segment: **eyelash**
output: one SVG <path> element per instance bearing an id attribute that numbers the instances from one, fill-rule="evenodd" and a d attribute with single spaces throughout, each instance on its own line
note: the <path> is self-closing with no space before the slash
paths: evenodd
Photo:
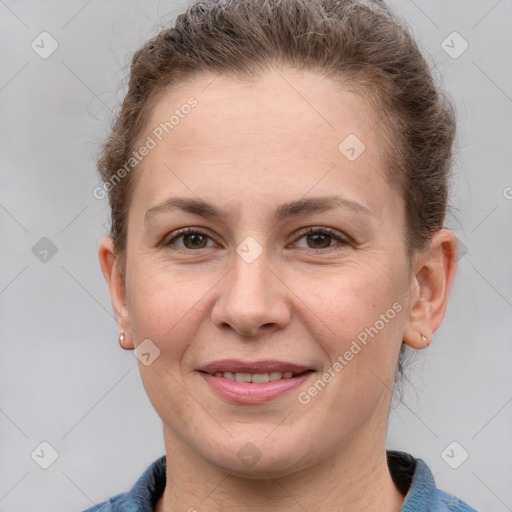
<path id="1" fill-rule="evenodd" d="M 309 227 L 306 231 L 301 233 L 300 236 L 295 241 L 299 240 L 305 236 L 313 234 L 319 234 L 328 236 L 338 241 L 343 246 L 350 245 L 349 241 L 341 236 L 334 230 L 330 228 Z M 164 243 L 164 246 L 171 248 L 176 240 L 186 235 L 193 235 L 195 234 L 207 237 L 211 239 L 209 235 L 195 228 L 183 228 L 185 229 L 178 230 L 174 236 Z M 331 250 L 336 246 L 329 246 L 326 248 L 321 249 L 305 248 L 300 249 L 310 249 L 318 253 L 326 252 Z M 191 249 L 179 247 L 177 248 L 173 248 L 173 250 L 180 250 L 186 252 L 197 252 L 199 249 Z M 199 248 L 204 249 L 206 248 Z"/>

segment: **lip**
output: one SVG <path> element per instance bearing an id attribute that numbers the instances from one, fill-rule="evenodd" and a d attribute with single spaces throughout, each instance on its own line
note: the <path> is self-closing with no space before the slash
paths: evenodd
<path id="1" fill-rule="evenodd" d="M 309 370 L 313 370 L 313 368 L 295 363 L 276 360 L 266 360 L 251 362 L 229 359 L 212 362 L 200 368 L 198 370 L 213 375 L 218 372 L 247 373 L 258 373 L 281 372 L 303 373 Z"/>
<path id="2" fill-rule="evenodd" d="M 267 361 L 247 362 L 232 360 L 224 360 L 210 363 L 198 370 L 199 374 L 216 394 L 229 401 L 239 404 L 253 405 L 270 401 L 276 399 L 300 386 L 315 373 L 313 369 L 300 364 L 280 361 Z M 235 381 L 214 375 L 218 372 L 247 373 L 290 372 L 298 374 L 290 378 L 283 378 L 278 380 L 261 383 L 248 383 Z"/>

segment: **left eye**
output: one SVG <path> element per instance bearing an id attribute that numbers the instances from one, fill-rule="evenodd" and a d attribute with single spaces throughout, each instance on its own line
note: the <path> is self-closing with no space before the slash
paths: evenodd
<path id="1" fill-rule="evenodd" d="M 309 228 L 307 232 L 302 234 L 297 240 L 300 240 L 304 238 L 307 240 L 307 244 L 315 243 L 315 247 L 305 247 L 307 248 L 320 249 L 320 250 L 332 247 L 331 243 L 334 239 L 344 245 L 349 243 L 334 231 L 328 228 Z"/>
<path id="2" fill-rule="evenodd" d="M 302 248 L 306 248 L 323 250 L 332 247 L 331 241 L 336 241 L 346 246 L 349 243 L 334 231 L 328 228 L 310 228 L 298 238 L 295 243 L 302 239 L 306 239 L 307 246 Z M 176 246 L 191 250 L 206 248 L 209 236 L 203 232 L 189 228 L 178 231 L 176 235 L 170 239 L 164 244 L 167 246 Z M 183 245 L 175 244 L 178 239 L 183 239 Z M 312 248 L 310 244 L 315 244 Z"/>

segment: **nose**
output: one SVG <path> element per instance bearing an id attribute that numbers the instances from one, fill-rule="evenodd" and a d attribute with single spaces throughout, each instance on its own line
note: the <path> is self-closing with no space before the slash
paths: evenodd
<path id="1" fill-rule="evenodd" d="M 226 330 L 229 326 L 242 336 L 255 337 L 269 334 L 275 330 L 283 329 L 291 319 L 289 300 L 290 292 L 277 271 L 270 268 L 264 251 L 254 262 L 248 263 L 236 254 L 232 270 L 225 277 L 221 282 L 220 295 L 213 308 L 212 315 L 212 321 L 220 330 Z"/>

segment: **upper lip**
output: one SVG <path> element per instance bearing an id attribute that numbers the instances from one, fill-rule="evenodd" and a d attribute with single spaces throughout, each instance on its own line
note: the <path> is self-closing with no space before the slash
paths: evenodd
<path id="1" fill-rule="evenodd" d="M 247 373 L 257 374 L 261 373 L 278 372 L 291 372 L 297 374 L 313 369 L 310 367 L 295 363 L 276 360 L 266 360 L 250 362 L 231 359 L 227 360 L 221 360 L 212 362 L 202 366 L 199 370 L 210 374 L 214 374 L 218 372 Z"/>

